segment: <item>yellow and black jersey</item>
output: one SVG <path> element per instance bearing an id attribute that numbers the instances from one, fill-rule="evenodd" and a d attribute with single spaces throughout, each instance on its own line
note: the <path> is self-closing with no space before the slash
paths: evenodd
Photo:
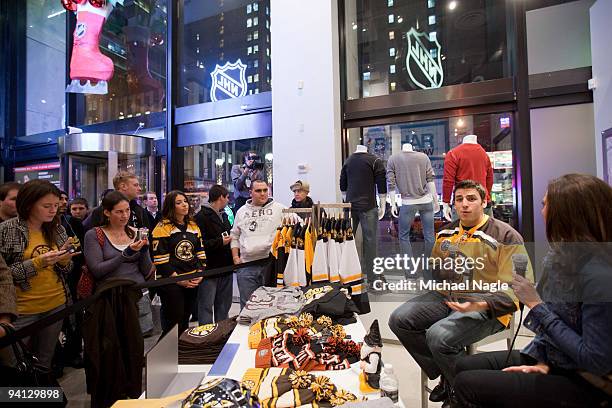
<path id="1" fill-rule="evenodd" d="M 430 260 L 430 264 L 454 256 L 464 258 L 461 262 L 456 262 L 454 268 L 456 273 L 467 273 L 471 281 L 485 286 L 480 283 L 508 283 L 507 289 L 500 288 L 494 292 L 487 293 L 482 298 L 488 302 L 490 314 L 507 327 L 513 310 L 508 310 L 508 305 L 513 303 L 518 309 L 518 301 L 509 285 L 512 280 L 513 269 L 512 260 L 512 254 L 527 254 L 521 235 L 508 224 L 485 215 L 484 219 L 477 225 L 471 228 L 464 228 L 458 220 L 447 226 L 437 234 L 436 239 Z M 533 282 L 534 278 L 532 267 L 529 263 L 525 277 Z M 458 249 L 455 255 L 451 255 L 451 245 Z M 474 288 L 473 284 L 469 287 Z"/>
<path id="2" fill-rule="evenodd" d="M 193 222 L 183 226 L 178 226 L 164 219 L 154 229 L 152 235 L 152 242 L 154 263 L 157 269 L 156 278 L 163 278 L 171 276 L 175 271 L 178 275 L 182 274 L 195 272 L 199 268 L 205 268 L 206 257 L 202 242 L 202 235 L 197 225 Z"/>

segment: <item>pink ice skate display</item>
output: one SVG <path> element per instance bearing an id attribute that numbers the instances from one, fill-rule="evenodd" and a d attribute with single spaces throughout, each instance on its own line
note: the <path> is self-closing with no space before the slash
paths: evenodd
<path id="1" fill-rule="evenodd" d="M 70 11 L 76 7 L 77 17 L 77 24 L 73 35 L 74 41 L 70 65 L 70 77 L 72 81 L 66 88 L 66 92 L 73 93 L 96 94 L 108 94 L 108 81 L 113 77 L 114 65 L 112 60 L 100 52 L 99 45 L 100 34 L 105 21 L 112 10 L 114 2 L 94 0 L 74 0 L 68 1 L 62 0 L 62 4 Z"/>

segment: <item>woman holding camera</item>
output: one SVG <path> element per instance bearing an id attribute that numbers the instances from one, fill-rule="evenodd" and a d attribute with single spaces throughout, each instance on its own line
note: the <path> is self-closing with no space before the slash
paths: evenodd
<path id="1" fill-rule="evenodd" d="M 234 185 L 234 214 L 245 204 L 250 197 L 250 187 L 252 182 L 256 180 L 264 180 L 263 164 L 260 157 L 253 151 L 244 152 L 242 165 L 234 165 L 231 171 L 231 175 Z"/>
<path id="2" fill-rule="evenodd" d="M 202 242 L 202 235 L 197 225 L 190 217 L 190 205 L 187 197 L 183 192 L 174 190 L 167 194 L 162 208 L 162 218 L 153 231 L 153 250 L 154 260 L 157 270 L 156 275 L 157 279 L 191 274 L 205 267 L 206 257 Z M 191 313 L 196 299 L 198 287 L 203 278 L 199 277 L 180 281 L 159 287 L 158 292 L 162 302 L 161 315 L 163 334 L 167 333 L 178 323 L 179 334 L 187 329 Z"/>
<path id="3" fill-rule="evenodd" d="M 518 275 L 513 276 L 512 287 L 517 297 L 530 311 L 525 320 L 525 326 L 536 333 L 534 340 L 521 351 L 484 353 L 460 359 L 456 367 L 455 391 L 459 406 L 478 407 L 548 407 L 553 406 L 576 407 L 609 406 L 612 402 L 612 294 L 612 259 L 610 246 L 612 241 L 612 188 L 601 180 L 589 175 L 568 174 L 550 182 L 543 203 L 542 214 L 545 221 L 547 237 L 552 248 L 544 260 L 544 270 L 537 289 L 526 279 Z"/>
<path id="4" fill-rule="evenodd" d="M 88 268 L 97 282 L 115 278 L 129 279 L 137 283 L 142 283 L 151 275 L 153 266 L 148 249 L 148 239 L 146 233 L 141 233 L 136 229 L 128 225 L 131 213 L 129 202 L 126 196 L 117 191 L 112 191 L 103 198 L 102 203 L 104 218 L 104 225 L 90 230 L 85 234 L 84 245 L 84 254 Z"/>
<path id="5" fill-rule="evenodd" d="M 81 252 L 71 251 L 72 243 L 67 236 L 65 229 L 60 225 L 58 210 L 60 199 L 60 191 L 51 182 L 36 179 L 24 184 L 17 197 L 16 204 L 18 216 L 0 224 L 0 253 L 11 270 L 13 281 L 16 287 L 18 319 L 14 322 L 14 328 L 19 329 L 58 311 L 64 308 L 70 296 L 66 286 L 66 276 L 72 267 L 71 258 Z M 31 350 L 36 356 L 43 367 L 50 368 L 58 337 L 62 324 L 61 320 L 41 329 L 25 340 Z"/>

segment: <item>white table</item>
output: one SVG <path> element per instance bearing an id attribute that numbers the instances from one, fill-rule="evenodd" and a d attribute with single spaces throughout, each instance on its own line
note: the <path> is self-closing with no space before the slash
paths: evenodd
<path id="1" fill-rule="evenodd" d="M 243 376 L 247 369 L 255 367 L 255 361 L 256 349 L 249 349 L 248 342 L 249 326 L 238 324 L 234 330 L 226 345 L 237 344 L 238 348 L 233 357 L 226 372 L 218 375 L 208 375 L 204 378 L 203 383 L 213 378 L 224 377 L 230 378 L 241 381 Z M 369 399 L 375 399 L 380 397 L 379 393 L 371 394 L 362 394 L 359 390 L 359 362 L 353 364 L 351 369 L 343 370 L 317 371 L 310 372 L 316 376 L 323 375 L 329 377 L 332 383 L 341 388 L 356 395 L 359 398 L 365 396 Z M 358 343 L 363 341 L 366 331 L 358 316 L 356 323 L 345 326 L 345 330 L 352 340 Z"/>

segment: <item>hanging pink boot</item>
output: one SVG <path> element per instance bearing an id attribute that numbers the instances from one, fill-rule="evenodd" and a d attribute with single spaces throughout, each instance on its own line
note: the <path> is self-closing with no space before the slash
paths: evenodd
<path id="1" fill-rule="evenodd" d="M 70 66 L 70 77 L 73 81 L 66 87 L 66 92 L 73 93 L 98 94 L 108 94 L 108 81 L 113 77 L 114 65 L 112 60 L 99 51 L 99 39 L 103 25 L 113 6 L 109 4 L 104 8 L 94 8 L 86 2 L 83 6 L 79 4 L 77 14 L 77 24 L 73 35 L 74 41 Z"/>

